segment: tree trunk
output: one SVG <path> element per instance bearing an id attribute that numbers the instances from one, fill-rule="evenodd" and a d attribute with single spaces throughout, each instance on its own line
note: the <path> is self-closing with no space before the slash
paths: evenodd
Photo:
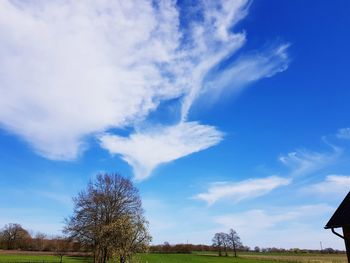
<path id="1" fill-rule="evenodd" d="M 125 263 L 125 259 L 124 256 L 120 256 L 120 263 Z"/>
<path id="2" fill-rule="evenodd" d="M 103 253 L 103 263 L 107 263 L 107 250 L 108 249 L 104 248 Z"/>
<path id="3" fill-rule="evenodd" d="M 234 255 L 234 257 L 237 257 L 236 251 L 236 247 L 234 243 L 233 245 Z"/>

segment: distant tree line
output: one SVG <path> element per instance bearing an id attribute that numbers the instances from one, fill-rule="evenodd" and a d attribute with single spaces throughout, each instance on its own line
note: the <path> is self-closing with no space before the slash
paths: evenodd
<path id="1" fill-rule="evenodd" d="M 300 254 L 315 253 L 335 254 L 340 254 L 345 253 L 345 251 L 331 248 L 325 248 L 321 250 L 317 249 L 308 249 L 292 248 L 288 249 L 272 247 L 261 248 L 257 246 L 255 246 L 253 251 L 255 252 L 264 253 L 287 253 L 285 252 L 292 253 Z"/>
<path id="2" fill-rule="evenodd" d="M 41 251 L 46 252 L 52 252 L 56 253 L 63 252 L 85 252 L 90 249 L 86 247 L 82 247 L 81 243 L 75 240 L 71 240 L 60 236 L 49 237 L 42 233 L 38 233 L 31 235 L 28 230 L 24 229 L 20 224 L 16 223 L 9 223 L 4 226 L 0 231 L 0 249 L 11 250 Z"/>
<path id="3" fill-rule="evenodd" d="M 0 229 L 0 249 L 11 250 L 42 251 L 40 252 L 51 252 L 61 257 L 66 254 L 73 252 L 84 253 L 89 253 L 94 250 L 91 246 L 81 243 L 79 240 L 69 239 L 59 236 L 50 237 L 42 233 L 31 234 L 19 224 L 11 223 Z M 214 245 L 178 244 L 169 244 L 168 242 L 158 245 L 150 245 L 148 251 L 151 253 L 176 253 L 189 254 L 196 251 L 201 252 L 219 252 L 223 255 L 226 255 L 223 242 L 220 248 L 217 244 L 218 235 L 216 234 Z M 270 247 L 262 247 L 256 246 L 252 249 L 241 244 L 236 247 L 236 250 L 240 252 L 247 251 L 258 253 L 295 253 L 299 254 L 312 253 L 339 254 L 345 253 L 345 251 L 331 248 L 325 248 L 322 250 L 311 250 L 295 248 L 289 249 Z M 219 237 L 224 235 L 219 233 Z"/>
<path id="4" fill-rule="evenodd" d="M 172 244 L 172 245 L 167 242 L 163 243 L 165 244 L 155 245 L 151 245 L 149 248 L 149 252 L 152 253 L 163 253 L 165 254 L 170 253 L 172 254 L 177 253 L 186 254 L 190 254 L 194 252 L 217 252 L 219 251 L 218 247 L 212 245 L 196 244 Z M 237 251 L 249 251 L 249 247 L 243 246 L 237 247 Z"/>
<path id="5" fill-rule="evenodd" d="M 222 254 L 223 248 L 216 245 L 193 244 L 170 244 L 167 242 L 162 243 L 164 244 L 155 245 L 151 245 L 149 248 L 149 252 L 152 253 L 162 253 L 166 254 L 169 253 L 174 254 L 172 253 L 190 254 L 194 252 L 217 252 L 221 251 L 221 256 Z M 249 251 L 250 249 L 249 247 L 241 245 L 237 245 L 236 250 L 239 251 Z"/>
<path id="6" fill-rule="evenodd" d="M 173 253 L 189 254 L 195 251 L 215 251 L 215 248 L 211 246 L 207 245 L 203 245 L 185 244 L 176 244 L 172 245 L 167 242 L 162 243 L 164 244 L 156 245 L 151 245 L 149 248 L 149 252 L 152 253 L 163 253 L 165 254 L 170 253 L 175 254 Z"/>

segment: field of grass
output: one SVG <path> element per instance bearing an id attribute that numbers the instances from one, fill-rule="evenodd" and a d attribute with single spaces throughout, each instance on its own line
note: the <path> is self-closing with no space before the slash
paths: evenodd
<path id="1" fill-rule="evenodd" d="M 219 257 L 213 254 L 200 254 L 140 254 L 135 257 L 134 262 L 137 263 L 255 263 L 253 262 L 264 263 L 291 262 L 312 263 L 347 263 L 346 255 L 313 254 L 293 254 L 289 253 L 281 254 L 257 253 L 241 253 L 238 258 L 228 257 Z M 52 255 L 43 255 L 27 254 L 23 253 L 19 254 L 12 254 L 0 253 L 0 263 L 59 263 L 59 257 Z M 68 256 L 63 257 L 63 263 L 87 263 L 92 262 L 90 258 L 86 257 Z"/>
<path id="2" fill-rule="evenodd" d="M 253 259 L 243 258 L 223 257 L 219 257 L 215 255 L 188 254 L 141 254 L 143 255 L 138 255 L 135 259 L 137 263 L 252 263 L 257 261 Z M 276 263 L 276 261 L 264 260 L 259 260 L 260 263 Z"/>

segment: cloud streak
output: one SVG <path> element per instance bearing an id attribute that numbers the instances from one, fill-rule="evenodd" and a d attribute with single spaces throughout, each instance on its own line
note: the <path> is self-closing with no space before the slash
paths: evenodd
<path id="1" fill-rule="evenodd" d="M 341 197 L 345 196 L 349 191 L 350 187 L 350 176 L 344 175 L 339 175 L 333 174 L 335 175 L 328 175 L 324 180 L 324 181 L 314 184 L 310 185 L 303 190 L 309 193 L 315 193 L 319 195 L 323 195 Z"/>
<path id="2" fill-rule="evenodd" d="M 244 88 L 260 79 L 270 77 L 287 69 L 289 60 L 287 54 L 287 50 L 290 44 L 283 44 L 278 47 L 268 48 L 258 54 L 243 55 L 224 69 L 219 71 L 214 69 L 206 75 L 206 82 L 203 87 L 202 92 L 205 98 L 209 97 L 214 101 L 225 95 L 231 95 L 239 93 Z"/>
<path id="3" fill-rule="evenodd" d="M 255 231 L 260 231 L 269 229 L 275 227 L 281 223 L 285 223 L 299 220 L 305 218 L 314 218 L 318 216 L 326 214 L 332 211 L 334 208 L 326 204 L 316 204 L 312 205 L 305 205 L 298 207 L 285 207 L 277 209 L 270 211 L 258 209 L 250 210 L 240 213 L 223 215 L 215 218 L 216 222 L 223 225 L 227 227 L 227 228 L 233 225 L 244 232 L 248 231 L 252 233 L 258 233 Z M 254 218 L 254 225 L 251 224 L 251 219 Z"/>
<path id="4" fill-rule="evenodd" d="M 249 210 L 237 213 L 225 214 L 214 217 L 213 220 L 224 229 L 228 229 L 234 227 L 240 235 L 243 240 L 247 240 L 249 246 L 279 247 L 282 242 L 285 248 L 301 247 L 319 249 L 319 241 L 322 240 L 323 244 L 329 246 L 335 246 L 344 247 L 341 242 L 327 231 L 320 231 L 334 211 L 335 208 L 327 204 L 320 203 L 298 206 L 270 207 L 263 209 L 257 209 Z M 302 233 L 310 233 L 307 235 L 302 235 Z"/>
<path id="5" fill-rule="evenodd" d="M 319 152 L 304 150 L 299 150 L 291 152 L 286 155 L 282 155 L 279 157 L 279 161 L 291 169 L 289 176 L 294 177 L 304 176 L 313 173 L 326 167 L 336 162 L 343 151 L 338 147 L 333 147 L 334 152 Z"/>
<path id="6" fill-rule="evenodd" d="M 196 195 L 195 199 L 206 201 L 210 206 L 220 200 L 224 199 L 229 200 L 234 202 L 238 202 L 246 199 L 250 199 L 262 196 L 267 194 L 277 188 L 291 184 L 291 179 L 281 177 L 277 176 L 269 176 L 271 177 L 262 178 L 250 179 L 238 182 L 231 182 L 213 183 L 207 192 Z"/>
<path id="7" fill-rule="evenodd" d="M 125 161 L 133 167 L 136 179 L 141 180 L 147 178 L 152 170 L 160 164 L 166 163 L 199 151 L 215 145 L 221 141 L 223 134 L 211 126 L 201 125 L 195 122 L 188 122 L 178 124 L 173 126 L 159 127 L 140 133 L 132 134 L 129 138 L 113 135 L 104 135 L 100 138 L 102 147 L 107 149 L 113 154 L 120 154 Z"/>
<path id="8" fill-rule="evenodd" d="M 150 164 L 148 158 L 139 156 L 140 152 L 136 149 L 126 151 L 124 146 L 137 147 L 152 143 L 156 146 L 165 143 L 157 141 L 157 134 L 177 135 L 177 127 L 194 127 L 194 122 L 189 121 L 189 113 L 195 101 L 202 97 L 219 97 L 227 90 L 239 90 L 257 80 L 286 70 L 289 62 L 286 44 L 277 45 L 267 50 L 261 50 L 252 55 L 243 55 L 219 71 L 214 70 L 225 60 L 233 56 L 245 43 L 246 35 L 242 32 L 234 32 L 234 26 L 247 15 L 250 1 L 244 0 L 219 1 L 214 4 L 206 1 L 196 9 L 197 15 L 190 16 L 180 12 L 186 6 L 179 6 L 173 0 L 162 0 L 155 3 L 146 0 L 120 1 L 17 1 L 4 0 L 0 4 L 0 112 L 0 124 L 2 128 L 15 134 L 29 143 L 38 154 L 54 160 L 73 160 L 88 147 L 86 138 L 104 133 L 115 137 L 101 137 L 101 145 L 112 153 L 118 154 L 131 165 L 139 178 L 147 178 L 157 165 L 212 146 L 220 142 L 221 138 L 216 128 L 197 123 L 197 129 L 205 131 L 196 135 L 203 137 L 194 140 L 198 145 L 191 144 L 184 150 L 185 144 L 172 148 L 174 152 L 166 158 L 157 157 Z M 166 128 L 161 122 L 156 125 L 161 129 L 150 132 L 148 114 L 156 112 L 160 104 L 174 99 L 179 100 L 180 118 L 174 120 L 175 125 Z M 130 128 L 135 131 L 125 138 L 111 132 L 116 128 Z M 191 141 L 193 134 L 183 134 L 168 141 Z"/>
<path id="9" fill-rule="evenodd" d="M 349 140 L 350 138 L 350 128 L 341 128 L 343 129 L 339 129 L 336 135 L 337 137 L 341 139 L 345 139 Z"/>

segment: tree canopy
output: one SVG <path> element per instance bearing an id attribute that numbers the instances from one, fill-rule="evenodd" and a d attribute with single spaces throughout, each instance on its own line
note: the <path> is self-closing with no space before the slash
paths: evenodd
<path id="1" fill-rule="evenodd" d="M 74 208 L 73 215 L 66 220 L 65 232 L 71 237 L 77 239 L 93 249 L 94 253 L 94 262 L 105 263 L 110 257 L 118 257 L 121 263 L 128 262 L 134 253 L 144 251 L 149 243 L 151 238 L 147 228 L 148 224 L 143 214 L 142 205 L 138 190 L 128 178 L 125 178 L 118 174 L 99 174 L 95 181 L 89 183 L 86 189 L 82 191 L 73 199 L 74 203 Z"/>
<path id="2" fill-rule="evenodd" d="M 31 239 L 31 237 L 28 231 L 23 228 L 20 224 L 14 223 L 8 223 L 0 232 L 0 239 L 1 243 L 3 243 L 5 249 L 16 249 L 20 248 L 21 249 L 25 249 L 27 245 L 27 241 Z"/>
<path id="3" fill-rule="evenodd" d="M 213 245 L 217 250 L 219 252 L 219 256 L 221 256 L 223 251 L 225 252 L 225 256 L 229 255 L 228 254 L 227 251 L 230 247 L 233 251 L 233 253 L 236 258 L 237 254 L 236 252 L 238 248 L 242 246 L 242 243 L 240 238 L 235 230 L 231 229 L 230 228 L 229 233 L 219 232 L 221 233 L 215 233 L 215 234 L 212 240 Z"/>

